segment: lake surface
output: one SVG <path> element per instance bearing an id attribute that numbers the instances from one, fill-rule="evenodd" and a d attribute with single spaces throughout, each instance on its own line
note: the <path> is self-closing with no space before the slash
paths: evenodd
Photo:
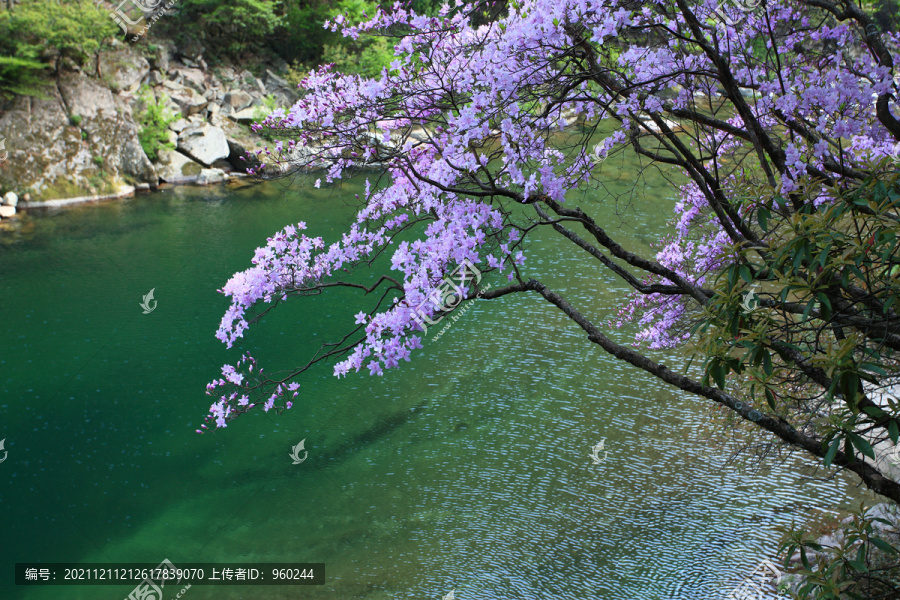
<path id="1" fill-rule="evenodd" d="M 438 340 L 427 339 L 411 362 L 378 378 L 361 373 L 337 381 L 326 366 L 303 379 L 301 400 L 284 415 L 251 414 L 212 434 L 195 434 L 210 404 L 204 385 L 248 349 L 271 371 L 288 368 L 352 326 L 360 297 L 350 294 L 291 300 L 250 331 L 242 347 L 228 351 L 213 336 L 228 301 L 216 292 L 233 272 L 247 268 L 254 249 L 285 224 L 307 221 L 311 233 L 333 241 L 353 217 L 352 202 L 363 181 L 317 190 L 306 177 L 287 190 L 278 182 L 239 189 L 177 188 L 120 202 L 31 217 L 30 231 L 0 243 L 0 433 L 10 454 L 0 469 L 0 598 L 37 600 L 115 600 L 125 598 L 133 586 L 15 587 L 11 571 L 15 562 L 324 562 L 328 583 L 317 587 L 191 587 L 186 600 L 439 599 L 453 590 L 457 599 L 667 599 L 720 600 L 778 544 L 777 526 L 822 517 L 816 507 L 835 508 L 862 496 L 849 480 L 810 480 L 808 464 L 798 457 L 757 471 L 728 460 L 741 441 L 723 428 L 706 402 L 663 387 L 652 378 L 588 345 L 575 325 L 535 295 L 474 302 Z M 625 287 L 551 234 L 536 242 L 527 269 L 602 321 L 613 316 Z M 638 182 L 642 197 L 598 200 L 601 222 L 648 245 L 660 238 L 674 203 L 672 191 L 658 174 L 638 178 L 637 165 L 625 161 L 609 167 L 608 192 L 623 193 Z M 309 456 L 300 466 L 290 461 L 290 448 L 304 439 Z M 609 454 L 598 466 L 589 458 L 590 448 L 602 439 Z M 142 315 L 141 298 L 153 287 L 158 306 Z"/>

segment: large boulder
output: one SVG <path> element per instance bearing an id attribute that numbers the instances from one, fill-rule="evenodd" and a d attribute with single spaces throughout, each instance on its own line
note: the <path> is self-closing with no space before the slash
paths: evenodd
<path id="1" fill-rule="evenodd" d="M 114 193 L 127 180 L 157 184 L 156 171 L 141 148 L 129 106 L 98 81 L 78 72 L 63 72 L 58 79 L 58 85 L 47 89 L 45 98 L 17 97 L 1 103 L 0 110 L 0 136 L 4 137 L 9 160 L 0 162 L 0 188 L 20 192 L 30 191 L 35 201 L 91 195 L 97 193 Z"/>
<path id="2" fill-rule="evenodd" d="M 134 91 L 138 88 L 142 80 L 150 72 L 150 66 L 147 60 L 127 46 L 113 51 L 101 52 L 98 59 L 98 70 L 102 79 L 115 91 L 128 90 Z"/>
<path id="3" fill-rule="evenodd" d="M 195 181 L 203 169 L 200 164 L 197 163 L 178 151 L 163 149 L 158 152 L 158 157 L 157 168 L 160 179 L 166 182 L 175 184 L 180 183 L 186 183 Z"/>
<path id="4" fill-rule="evenodd" d="M 204 122 L 191 124 L 180 133 L 178 140 L 178 149 L 194 160 L 207 167 L 211 166 L 215 161 L 229 157 L 230 152 L 225 132 L 221 129 Z"/>

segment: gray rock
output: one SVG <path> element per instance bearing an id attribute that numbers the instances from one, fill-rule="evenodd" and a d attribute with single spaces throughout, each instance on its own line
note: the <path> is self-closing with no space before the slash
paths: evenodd
<path id="1" fill-rule="evenodd" d="M 181 81 L 187 86 L 202 94 L 207 90 L 205 74 L 202 70 L 195 68 L 175 68 L 176 72 L 181 76 Z"/>
<path id="2" fill-rule="evenodd" d="M 148 73 L 147 81 L 148 85 L 152 86 L 156 86 L 161 84 L 164 82 L 164 78 L 161 72 L 157 70 L 153 70 Z"/>
<path id="3" fill-rule="evenodd" d="M 18 195 L 11 191 L 6 193 L 3 197 L 3 204 L 9 206 L 16 207 L 18 203 Z"/>
<path id="4" fill-rule="evenodd" d="M 173 131 L 179 133 L 185 129 L 190 124 L 187 120 L 182 118 L 174 122 L 169 124 L 168 128 Z"/>
<path id="5" fill-rule="evenodd" d="M 257 121 L 257 111 L 255 107 L 249 107 L 239 111 L 227 115 L 228 118 L 239 123 L 246 124 L 251 124 Z"/>
<path id="6" fill-rule="evenodd" d="M 169 150 L 161 150 L 158 154 L 157 170 L 161 179 L 169 183 L 186 183 L 195 181 L 201 172 L 203 167 L 180 152 Z"/>
<path id="7" fill-rule="evenodd" d="M 228 157 L 230 153 L 226 136 L 222 129 L 206 123 L 197 123 L 189 126 L 179 134 L 178 149 L 188 156 L 207 167 L 217 160 Z"/>
<path id="8" fill-rule="evenodd" d="M 185 117 L 199 113 L 206 108 L 208 104 L 208 100 L 191 88 L 185 88 L 178 91 L 174 91 L 171 95 L 171 99 Z"/>
<path id="9" fill-rule="evenodd" d="M 0 205 L 0 217 L 5 218 L 9 218 L 15 216 L 16 212 L 16 207 L 7 205 Z"/>
<path id="10" fill-rule="evenodd" d="M 130 106 L 124 98 L 114 97 L 107 87 L 81 73 L 67 72 L 61 75 L 56 86 L 48 90 L 45 99 L 18 97 L 4 103 L 0 116 L 0 135 L 4 136 L 9 158 L 0 170 L 0 187 L 7 189 L 30 189 L 36 201 L 87 195 L 101 175 L 104 184 L 116 185 L 125 175 L 137 182 L 157 183 L 156 172 L 140 145 Z M 77 127 L 70 122 L 72 114 L 81 118 Z M 101 158 L 104 163 L 101 171 L 96 161 Z"/>
<path id="11" fill-rule="evenodd" d="M 135 52 L 130 47 L 126 46 L 111 52 L 101 52 L 98 61 L 98 71 L 102 79 L 115 91 L 137 89 L 141 81 L 150 71 L 150 66 L 147 60 Z"/>
<path id="12" fill-rule="evenodd" d="M 172 80 L 167 79 L 163 81 L 162 85 L 168 89 L 173 90 L 183 90 L 185 86 Z"/>
<path id="13" fill-rule="evenodd" d="M 214 169 L 202 169 L 198 177 L 196 183 L 200 185 L 207 185 L 225 182 L 225 173 L 220 169 L 216 168 Z"/>
<path id="14" fill-rule="evenodd" d="M 290 90 L 293 86 L 286 80 L 280 77 L 267 68 L 265 84 L 269 90 L 280 89 L 278 88 Z"/>
<path id="15" fill-rule="evenodd" d="M 235 91 L 230 91 L 226 93 L 223 99 L 223 104 L 231 107 L 236 113 L 250 106 L 253 101 L 253 97 L 245 91 L 241 90 L 237 90 Z"/>
<path id="16" fill-rule="evenodd" d="M 102 114 L 103 118 L 112 118 L 116 112 L 116 101 L 109 88 L 101 85 L 95 80 L 82 75 L 70 75 L 61 77 L 59 87 L 65 107 L 69 109 L 69 115 L 77 115 L 85 119 L 94 119 Z"/>

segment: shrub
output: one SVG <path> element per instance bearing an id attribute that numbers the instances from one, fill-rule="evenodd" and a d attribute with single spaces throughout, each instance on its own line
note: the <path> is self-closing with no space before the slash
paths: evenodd
<path id="1" fill-rule="evenodd" d="M 157 161 L 159 149 L 174 149 L 174 145 L 169 140 L 168 126 L 177 120 L 178 116 L 166 107 L 168 99 L 164 94 L 157 100 L 146 86 L 141 89 L 140 100 L 144 107 L 137 115 L 137 120 L 140 127 L 138 137 L 143 150 L 151 161 Z"/>

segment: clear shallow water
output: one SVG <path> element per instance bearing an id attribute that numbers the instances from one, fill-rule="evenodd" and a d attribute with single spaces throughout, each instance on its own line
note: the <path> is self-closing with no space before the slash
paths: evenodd
<path id="1" fill-rule="evenodd" d="M 589 347 L 573 324 L 535 295 L 474 303 L 452 327 L 400 370 L 375 378 L 360 374 L 337 381 L 325 367 L 305 379 L 302 400 L 284 415 L 251 415 L 212 435 L 195 435 L 210 402 L 204 384 L 248 348 L 272 370 L 291 366 L 351 325 L 359 298 L 351 294 L 287 302 L 252 331 L 244 348 L 228 351 L 212 337 L 227 301 L 215 292 L 233 272 L 247 267 L 255 247 L 283 225 L 302 220 L 330 242 L 353 216 L 350 202 L 360 183 L 319 191 L 307 183 L 287 192 L 274 183 L 234 191 L 179 188 L 118 203 L 78 208 L 34 219 L 34 231 L 0 247 L 0 439 L 5 438 L 9 457 L 0 467 L 0 597 L 33 600 L 114 600 L 126 597 L 132 586 L 17 588 L 11 584 L 13 562 L 61 562 L 325 562 L 329 582 L 323 587 L 193 587 L 183 596 L 191 600 L 334 598 L 397 599 L 441 598 L 453 588 L 460 600 L 559 598 L 719 600 L 778 543 L 776 526 L 816 516 L 815 506 L 843 506 L 860 494 L 843 479 L 821 483 L 803 479 L 800 459 L 756 473 L 727 464 L 731 437 L 711 423 L 706 402 L 663 388 L 648 376 Z M 607 274 L 584 263 L 576 250 L 549 236 L 536 244 L 559 254 L 529 261 L 532 272 L 600 320 L 608 318 L 625 289 Z M 607 202 L 604 220 L 612 230 L 627 228 L 645 244 L 658 240 L 673 203 L 662 178 L 640 181 L 650 200 Z M 636 168 L 626 162 L 608 188 L 621 192 L 636 181 Z M 589 457 L 590 447 L 605 437 L 608 459 L 595 466 Z M 309 459 L 292 466 L 290 448 L 305 437 Z M 154 287 L 158 308 L 145 316 L 138 303 Z"/>

